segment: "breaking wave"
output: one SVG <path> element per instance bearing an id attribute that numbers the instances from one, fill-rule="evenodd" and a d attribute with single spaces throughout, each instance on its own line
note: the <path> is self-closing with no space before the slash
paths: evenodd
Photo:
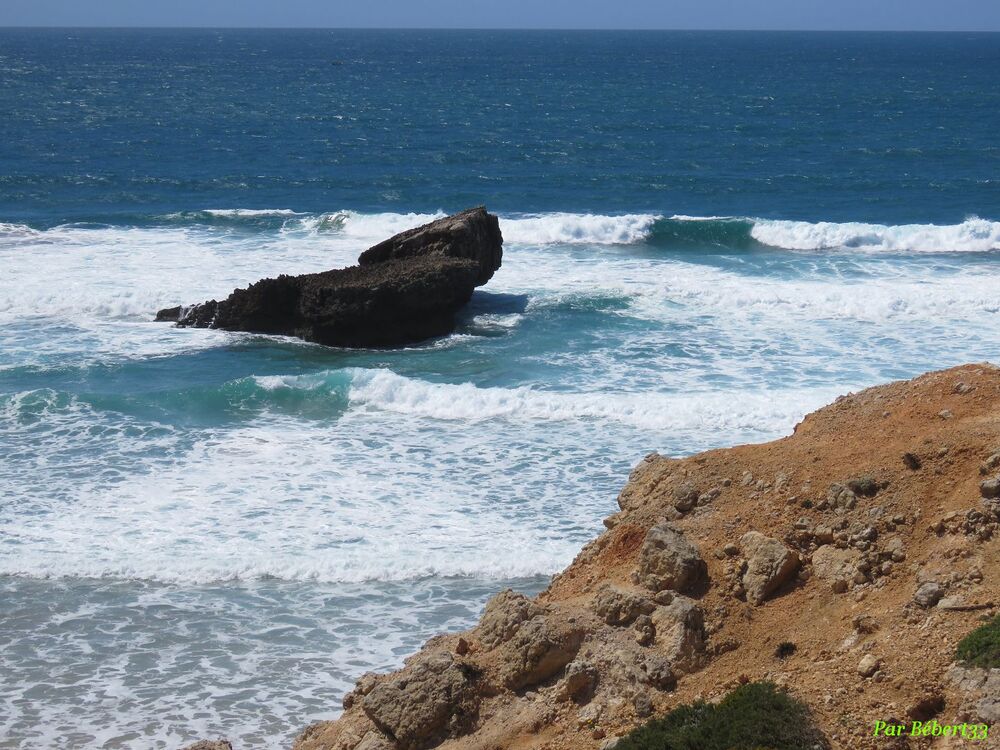
<path id="1" fill-rule="evenodd" d="M 772 248 L 800 251 L 846 250 L 899 253 L 990 252 L 1000 250 L 1000 222 L 973 217 L 954 225 L 917 224 L 889 225 L 854 222 L 817 222 L 713 216 L 660 215 L 645 213 L 610 215 L 587 213 L 503 214 L 499 219 L 505 240 L 513 245 L 646 245 L 667 249 L 707 249 L 739 250 Z M 445 216 L 443 211 L 428 213 L 365 213 L 347 210 L 307 214 L 289 209 L 207 209 L 170 214 L 136 221 L 134 225 L 200 227 L 249 232 L 268 231 L 290 236 L 329 235 L 364 245 Z M 21 224 L 0 223 L 0 241 L 68 239 L 67 234 L 116 229 L 106 224 L 67 224 L 40 230 Z M 127 232 L 130 224 L 116 228 Z"/>
<path id="2" fill-rule="evenodd" d="M 715 217 L 696 217 L 676 216 L 660 219 L 654 223 L 647 239 L 656 246 L 690 248 L 718 247 L 725 249 L 773 248 L 801 251 L 846 250 L 905 253 L 987 252 L 1000 250 L 1000 223 L 972 217 L 957 225 L 911 224 L 907 225 L 886 225 L 850 222 L 815 222 Z"/>
<path id="3" fill-rule="evenodd" d="M 818 250 L 844 248 L 869 251 L 904 252 L 986 252 L 1000 250 L 1000 222 L 971 218 L 958 225 L 917 224 L 890 226 L 877 224 L 785 221 L 755 221 L 750 231 L 752 238 L 763 245 L 794 250 Z"/>
<path id="4" fill-rule="evenodd" d="M 526 387 L 510 388 L 480 387 L 470 383 L 437 383 L 406 377 L 384 369 L 349 368 L 315 375 L 255 377 L 254 381 L 263 389 L 277 392 L 322 389 L 347 400 L 353 406 L 440 420 L 480 421 L 496 419 L 542 421 L 611 421 L 647 429 L 678 429 L 741 430 L 771 432 L 783 425 L 791 425 L 818 404 L 815 388 L 798 392 L 783 390 L 779 399 L 768 393 L 747 393 L 734 400 L 732 394 L 708 393 L 599 393 L 550 391 Z"/>
<path id="5" fill-rule="evenodd" d="M 628 245 L 644 243 L 660 247 L 679 249 L 713 247 L 737 250 L 765 247 L 802 251 L 848 249 L 872 252 L 986 252 L 1000 250 L 1000 222 L 973 217 L 954 225 L 917 224 L 889 225 L 854 222 L 813 222 L 732 217 L 641 214 L 608 215 L 584 213 L 550 213 L 546 214 L 501 216 L 501 227 L 506 241 L 515 244 L 544 245 L 553 244 Z M 290 211 L 252 211 L 238 209 L 230 211 L 213 210 L 205 213 L 215 221 L 278 221 L 284 231 L 336 232 L 361 239 L 380 239 L 443 216 L 444 212 L 399 214 L 393 213 L 366 214 L 350 211 L 303 215 Z"/>

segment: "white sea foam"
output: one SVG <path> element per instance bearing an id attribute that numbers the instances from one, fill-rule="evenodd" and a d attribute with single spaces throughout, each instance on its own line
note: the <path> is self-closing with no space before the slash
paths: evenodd
<path id="1" fill-rule="evenodd" d="M 710 216 L 672 215 L 668 221 L 699 223 L 744 221 L 750 225 L 750 235 L 760 243 L 776 248 L 795 250 L 823 250 L 836 249 L 896 252 L 986 252 L 1000 249 L 1000 222 L 971 218 L 958 225 L 913 224 L 907 225 L 886 225 L 850 222 L 810 222 Z M 666 220 L 660 215 L 647 213 L 615 215 L 563 213 L 500 216 L 501 227 L 506 243 L 527 245 L 595 245 L 636 244 L 650 239 L 658 222 Z M 431 214 L 362 213 L 343 211 L 298 219 L 289 223 L 287 227 L 342 232 L 345 236 L 374 241 L 444 216 L 442 212 Z"/>
<path id="2" fill-rule="evenodd" d="M 425 224 L 445 216 L 444 212 L 430 213 L 363 213 L 347 210 L 314 215 L 286 223 L 285 227 L 287 231 L 303 230 L 328 233 L 337 233 L 344 237 L 357 241 L 359 245 L 358 250 L 364 249 L 367 244 L 374 244 L 406 230 Z"/>
<path id="3" fill-rule="evenodd" d="M 765 391 L 750 393 L 620 393 L 608 392 L 580 393 L 547 391 L 530 388 L 481 388 L 469 383 L 461 384 L 432 383 L 400 376 L 387 370 L 354 370 L 348 398 L 351 402 L 375 409 L 436 419 L 471 422 L 497 419 L 614 422 L 644 429 L 669 431 L 673 433 L 714 432 L 750 432 L 773 433 L 783 425 L 791 425 L 822 397 L 813 390 L 798 393 L 783 391 L 779 397 Z"/>
<path id="4" fill-rule="evenodd" d="M 617 216 L 590 214 L 554 213 L 532 215 L 500 216 L 500 226 L 507 243 L 543 245 L 552 244 L 632 244 L 645 238 L 658 216 L 649 214 L 633 214 Z M 444 212 L 399 214 L 393 213 L 364 214 L 352 211 L 338 211 L 296 220 L 285 225 L 287 230 L 304 229 L 318 231 L 338 231 L 345 236 L 375 242 L 406 230 L 445 216 Z"/>
<path id="5" fill-rule="evenodd" d="M 45 417 L 32 429 L 20 429 L 21 448 L 9 455 L 0 482 L 5 489 L 17 485 L 21 503 L 0 517 L 0 575 L 138 579 L 185 583 L 268 578 L 334 582 L 410 580 L 431 576 L 515 577 L 553 572 L 570 560 L 580 540 L 571 533 L 555 534 L 564 523 L 556 517 L 527 521 L 569 491 L 571 503 L 600 501 L 589 487 L 541 489 L 539 481 L 551 456 L 512 434 L 500 436 L 507 458 L 498 460 L 495 446 L 479 440 L 478 428 L 458 425 L 426 456 L 420 424 L 360 412 L 342 417 L 336 429 L 291 418 L 265 418 L 242 428 L 207 431 L 192 441 L 176 430 L 145 428 L 134 420 L 97 412 L 79 401 L 42 394 L 8 408 Z M 89 456 L 100 456 L 101 471 L 79 474 L 72 470 Z M 501 476 L 507 460 L 520 464 L 519 481 Z M 15 473 L 30 470 L 45 474 L 45 481 L 19 480 Z M 49 467 L 53 460 L 66 460 L 66 470 Z"/>
<path id="6" fill-rule="evenodd" d="M 0 239 L 9 239 L 38 236 L 38 231 L 26 225 L 21 224 L 0 222 Z"/>
<path id="7" fill-rule="evenodd" d="M 232 218 L 274 217 L 293 216 L 303 215 L 302 212 L 298 212 L 290 209 L 248 209 L 239 208 L 235 209 L 205 209 L 204 213 L 214 216 Z"/>
<path id="8" fill-rule="evenodd" d="M 618 216 L 587 214 L 553 213 L 538 215 L 506 218 L 501 216 L 501 229 L 506 242 L 526 244 L 632 244 L 644 240 L 659 216 L 651 214 L 630 214 Z"/>
<path id="9" fill-rule="evenodd" d="M 913 252 L 984 252 L 1000 250 L 1000 222 L 971 218 L 960 224 L 948 225 L 918 224 L 891 226 L 877 224 L 755 220 L 750 235 L 759 242 L 773 247 L 797 250 L 818 250 L 844 248 L 866 251 Z"/>
<path id="10" fill-rule="evenodd" d="M 360 671 L 389 668 L 427 634 L 468 623 L 485 594 L 509 577 L 553 573 L 567 563 L 610 511 L 629 466 L 650 450 L 680 453 L 785 435 L 802 415 L 848 389 L 939 366 L 994 356 L 1000 343 L 991 256 L 906 257 L 874 252 L 891 246 L 856 244 L 857 253 L 763 253 L 737 260 L 585 247 L 642 240 L 646 218 L 569 215 L 501 218 L 508 241 L 503 266 L 470 307 L 461 332 L 417 353 L 306 352 L 287 372 L 329 368 L 311 375 L 241 377 L 274 370 L 222 333 L 149 324 L 157 307 L 219 296 L 268 274 L 306 272 L 352 263 L 361 248 L 438 214 L 278 215 L 269 232 L 233 232 L 231 221 L 138 228 L 65 226 L 39 232 L 19 225 L 0 231 L 0 369 L 11 389 L 36 376 L 42 386 L 0 398 L 0 495 L 17 498 L 0 509 L 0 599 L 17 586 L 21 611 L 51 604 L 52 618 L 9 618 L 25 625 L 0 653 L 0 735 L 32 738 L 22 746 L 177 747 L 224 731 L 248 747 L 287 747 L 285 733 L 323 715 Z M 158 374 L 126 394 L 109 393 L 102 372 L 129 382 L 140 370 L 132 360 L 213 348 L 202 360 L 168 357 L 150 367 Z M 92 586 L 81 598 L 104 607 L 70 606 L 73 586 Z M 351 586 L 357 597 L 334 609 L 323 608 Z M 40 372 L 7 372 L 38 364 Z M 28 686 L 41 698 L 23 701 Z"/>
<path id="11" fill-rule="evenodd" d="M 743 221 L 750 225 L 750 235 L 760 243 L 777 248 L 795 250 L 821 250 L 836 249 L 899 252 L 986 252 L 1000 249 L 1000 222 L 971 218 L 958 225 L 913 224 L 909 225 L 792 221 L 713 216 L 672 215 L 668 221 L 698 223 Z M 500 216 L 501 228 L 507 243 L 526 245 L 607 245 L 640 243 L 650 239 L 658 222 L 665 220 L 663 216 L 649 213 L 616 215 L 572 213 L 548 213 Z M 344 236 L 375 241 L 444 216 L 442 212 L 430 214 L 364 213 L 342 211 L 293 219 L 286 228 L 341 232 Z"/>
<path id="12" fill-rule="evenodd" d="M 0 585 L 5 608 L 4 647 L 0 653 L 0 733 L 7 747 L 40 750 L 56 748 L 103 748 L 107 750 L 173 750 L 203 738 L 229 736 L 241 749 L 286 750 L 307 722 L 336 717 L 343 696 L 365 670 L 384 672 L 397 667 L 431 635 L 463 629 L 473 623 L 487 596 L 507 584 L 532 594 L 542 583 L 536 579 L 477 583 L 466 580 L 407 581 L 401 584 L 328 585 L 273 582 L 187 587 L 96 581 L 40 582 L 6 578 Z"/>
<path id="13" fill-rule="evenodd" d="M 518 245 L 623 245 L 641 243 L 652 238 L 659 222 L 703 224 L 713 222 L 746 222 L 751 238 L 770 247 L 800 251 L 840 249 L 873 252 L 986 252 L 1000 250 L 1000 222 L 972 217 L 956 225 L 915 224 L 891 225 L 851 222 L 814 222 L 714 216 L 673 215 L 668 218 L 652 213 L 613 215 L 579 213 L 500 215 L 500 222 L 506 243 Z M 74 244 L 129 235 L 145 231 L 187 234 L 198 227 L 198 215 L 235 219 L 284 218 L 282 232 L 297 240 L 309 235 L 321 235 L 328 241 L 339 239 L 353 241 L 355 251 L 400 232 L 446 216 L 445 212 L 421 213 L 367 213 L 345 210 L 311 214 L 288 209 L 248 209 L 234 208 L 170 214 L 167 219 L 189 219 L 191 225 L 143 228 L 63 225 L 40 231 L 22 224 L 0 223 L 0 239 L 36 243 L 54 242 Z"/>
<path id="14" fill-rule="evenodd" d="M 702 222 L 725 221 L 739 221 L 739 217 L 721 216 L 696 216 L 679 214 L 675 214 L 669 218 L 673 221 L 688 222 Z"/>
<path id="15" fill-rule="evenodd" d="M 694 449 L 728 442 L 777 436 L 836 391 L 811 390 L 756 393 L 613 394 L 549 392 L 436 383 L 380 370 L 354 368 L 313 375 L 255 378 L 262 389 L 327 392 L 332 404 L 329 414 L 310 419 L 266 408 L 235 426 L 191 431 L 150 422 L 93 406 L 88 400 L 51 391 L 33 391 L 0 401 L 0 440 L 16 439 L 0 472 L 0 488 L 15 488 L 24 502 L 0 515 L 0 575 L 142 579 L 184 583 L 271 578 L 336 582 L 415 579 L 428 576 L 517 577 L 553 573 L 567 563 L 605 514 L 628 465 L 650 449 Z M 101 472 L 76 472 L 80 462 L 102 466 Z M 338 416 L 335 405 L 345 400 L 351 407 Z"/>

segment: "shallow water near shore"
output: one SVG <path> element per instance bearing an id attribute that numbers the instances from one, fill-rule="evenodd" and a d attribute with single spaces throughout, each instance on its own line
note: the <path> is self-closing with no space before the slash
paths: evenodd
<path id="1" fill-rule="evenodd" d="M 600 530 L 631 467 L 651 450 L 679 454 L 786 435 L 805 414 L 848 391 L 941 367 L 995 358 L 1000 344 L 1000 205 L 995 180 L 998 89 L 985 71 L 1000 58 L 996 35 L 435 34 L 427 32 L 1 32 L 0 63 L 12 95 L 0 102 L 0 150 L 7 166 L 0 187 L 0 748 L 171 748 L 198 737 L 227 736 L 241 748 L 284 748 L 305 724 L 338 714 L 341 696 L 364 671 L 390 669 L 433 634 L 470 625 L 488 596 L 507 585 L 535 593 Z M 503 268 L 474 297 L 452 336 L 399 350 L 346 352 L 282 338 L 174 328 L 150 322 L 157 308 L 219 297 L 264 276 L 350 265 L 361 250 L 401 230 L 483 200 L 499 215 L 506 240 Z M 71 144 L 62 142 L 70 111 L 83 117 Z M 251 92 L 233 84 L 249 75 L 259 84 Z"/>

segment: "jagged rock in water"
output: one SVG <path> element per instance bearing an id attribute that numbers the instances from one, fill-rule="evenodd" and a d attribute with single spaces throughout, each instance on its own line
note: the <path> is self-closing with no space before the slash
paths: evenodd
<path id="1" fill-rule="evenodd" d="M 502 263 L 502 238 L 497 217 L 479 206 L 392 237 L 362 253 L 357 266 L 318 273 L 265 279 L 233 293 L 225 300 L 160 310 L 155 320 L 186 326 L 293 336 L 327 345 L 357 347 L 382 347 L 402 345 L 449 333 L 454 329 L 456 313 L 468 302 L 475 288 L 487 282 Z"/>

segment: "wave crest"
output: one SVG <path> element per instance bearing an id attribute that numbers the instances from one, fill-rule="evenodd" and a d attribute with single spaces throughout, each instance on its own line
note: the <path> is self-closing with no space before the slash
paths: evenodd
<path id="1" fill-rule="evenodd" d="M 587 214 L 556 213 L 513 218 L 501 218 L 501 228 L 505 241 L 523 244 L 634 244 L 646 239 L 660 216 L 648 214 L 630 214 L 618 216 Z"/>
<path id="2" fill-rule="evenodd" d="M 953 225 L 919 224 L 890 225 L 855 222 L 820 222 L 716 216 L 661 215 L 648 213 L 616 214 L 564 213 L 518 214 L 499 217 L 505 241 L 513 245 L 644 245 L 671 250 L 694 250 L 712 248 L 736 251 L 769 248 L 799 251 L 846 250 L 850 251 L 904 253 L 990 252 L 1000 250 L 1000 222 L 974 217 Z M 346 210 L 307 214 L 289 209 L 245 209 L 235 208 L 180 212 L 154 218 L 151 228 L 173 226 L 184 229 L 203 227 L 252 232 L 277 232 L 291 240 L 322 235 L 340 238 L 362 247 L 445 216 L 445 212 L 421 213 L 368 213 Z M 39 230 L 23 224 L 0 223 L 0 239 L 12 243 L 57 241 L 84 242 L 94 231 L 129 232 L 134 226 L 67 224 Z"/>
<path id="3" fill-rule="evenodd" d="M 384 369 L 349 368 L 314 375 L 258 377 L 253 379 L 261 388 L 274 391 L 328 389 L 337 398 L 343 398 L 345 374 L 350 379 L 345 396 L 351 406 L 440 420 L 459 421 L 480 421 L 494 419 L 538 421 L 571 421 L 616 422 L 645 429 L 713 429 L 772 432 L 776 425 L 792 424 L 818 405 L 816 391 L 783 391 L 780 399 L 770 394 L 743 394 L 739 398 L 715 393 L 602 393 L 545 391 L 526 386 L 514 388 L 482 387 L 469 383 L 437 383 L 406 377 Z"/>
<path id="4" fill-rule="evenodd" d="M 914 224 L 893 226 L 876 224 L 759 220 L 754 223 L 750 235 L 759 243 L 773 247 L 795 250 L 821 250 L 842 248 L 869 251 L 908 252 L 986 252 L 1000 250 L 1000 223 L 971 217 L 959 225 Z"/>

